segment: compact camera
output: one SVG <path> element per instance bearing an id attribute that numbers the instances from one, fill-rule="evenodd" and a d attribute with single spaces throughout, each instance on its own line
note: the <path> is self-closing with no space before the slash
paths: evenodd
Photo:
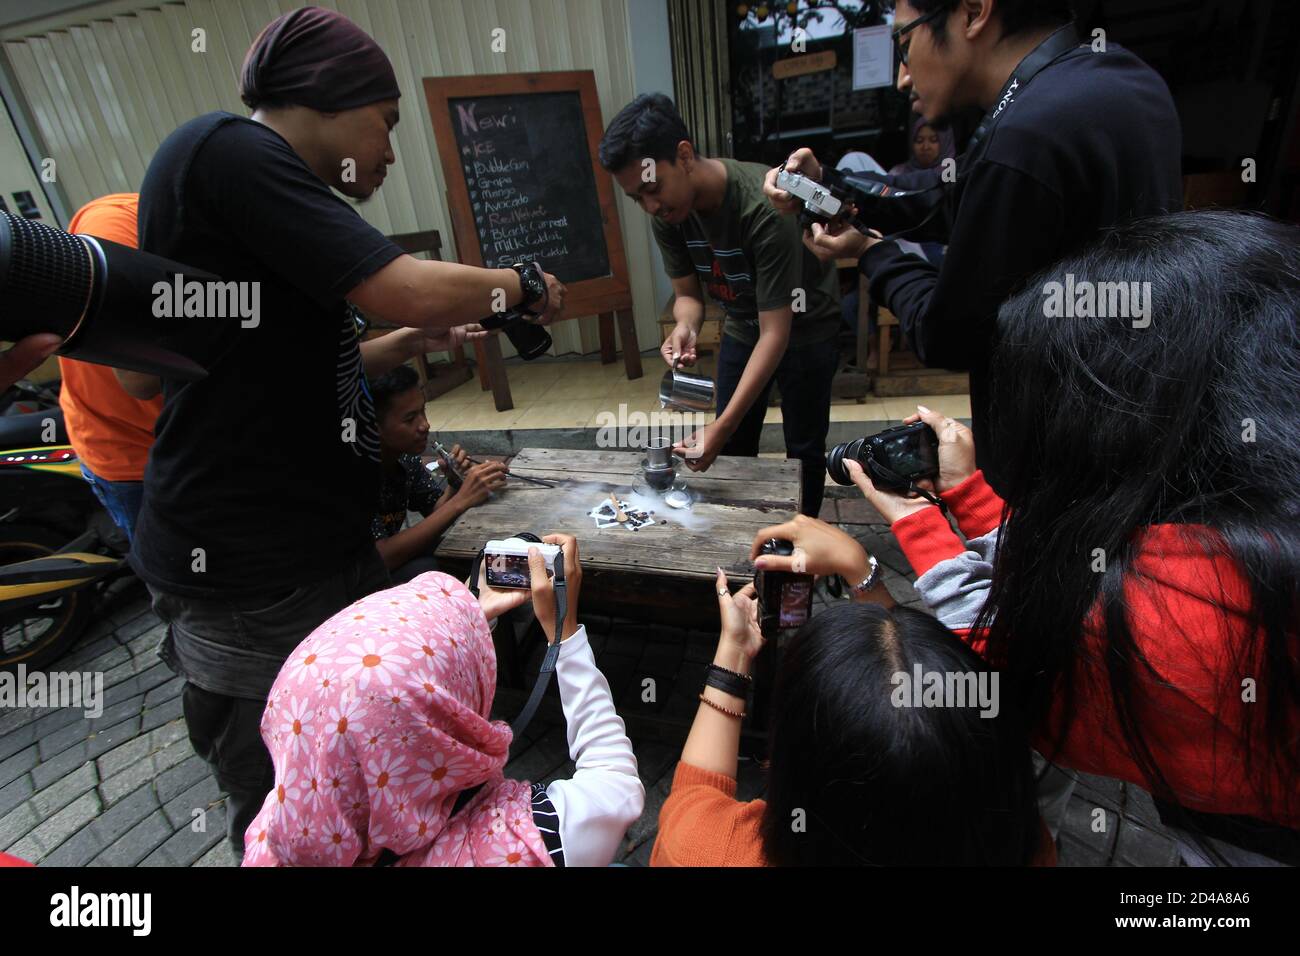
<path id="1" fill-rule="evenodd" d="M 563 553 L 560 546 L 541 542 L 535 535 L 524 533 L 507 539 L 488 541 L 484 548 L 483 564 L 486 574 L 486 583 L 491 587 L 501 589 L 531 589 L 531 578 L 528 552 L 533 546 L 539 550 L 546 565 L 548 577 L 555 578 L 555 560 Z"/>
<path id="2" fill-rule="evenodd" d="M 810 619 L 815 577 L 809 574 L 759 569 L 755 574 L 754 581 L 758 599 L 760 626 L 765 634 L 781 629 L 802 627 Z M 760 554 L 769 555 L 790 556 L 794 550 L 792 542 L 776 538 L 767 540 L 761 547 Z"/>
<path id="3" fill-rule="evenodd" d="M 815 222 L 826 222 L 840 215 L 844 208 L 844 193 L 831 187 L 817 183 L 800 173 L 793 173 L 783 169 L 778 173 L 776 186 L 802 201 L 803 209 L 799 216 L 800 223 L 806 230 Z"/>
<path id="4" fill-rule="evenodd" d="M 877 434 L 834 446 L 828 454 L 827 470 L 833 480 L 840 485 L 851 485 L 852 481 L 844 464 L 846 459 L 856 459 L 878 489 L 897 492 L 907 492 L 916 481 L 936 478 L 939 472 L 938 439 L 932 428 L 923 422 L 889 428 Z"/>

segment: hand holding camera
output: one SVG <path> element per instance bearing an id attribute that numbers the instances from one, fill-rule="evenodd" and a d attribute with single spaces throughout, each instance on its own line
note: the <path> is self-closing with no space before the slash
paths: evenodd
<path id="1" fill-rule="evenodd" d="M 845 468 L 849 475 L 852 484 L 856 485 L 868 501 L 890 525 L 903 518 L 932 506 L 932 502 L 925 498 L 884 489 L 876 485 L 857 460 L 845 462 Z"/>
<path id="2" fill-rule="evenodd" d="M 552 339 L 543 327 L 560 318 L 567 289 L 554 275 L 544 272 L 539 262 L 516 262 L 512 267 L 519 276 L 523 297 L 518 307 L 484 317 L 477 326 L 490 332 L 502 331 L 524 361 L 531 361 L 551 349 Z"/>
<path id="3" fill-rule="evenodd" d="M 542 326 L 549 325 L 561 317 L 567 290 L 563 284 L 554 274 L 542 272 L 546 287 L 546 295 L 543 306 L 537 314 L 535 323 Z"/>
<path id="4" fill-rule="evenodd" d="M 521 534 L 507 539 L 488 541 L 484 548 L 478 584 L 480 603 L 488 620 L 530 601 L 550 644 L 555 642 L 556 595 L 555 578 L 557 561 L 563 564 L 566 610 L 561 640 L 577 631 L 578 603 L 582 575 L 576 539 L 570 535 L 552 534 L 539 539 L 533 534 Z"/>
<path id="5" fill-rule="evenodd" d="M 6 389 L 40 365 L 61 346 L 63 340 L 58 335 L 50 333 L 38 333 L 24 337 L 7 350 L 0 354 L 0 389 Z"/>
<path id="6" fill-rule="evenodd" d="M 952 419 L 918 406 L 919 414 L 909 417 L 904 424 L 879 433 L 835 446 L 828 454 L 828 471 L 833 480 L 842 485 L 854 484 L 889 523 L 939 502 L 932 493 L 949 491 L 975 472 L 974 446 L 970 431 Z"/>
<path id="7" fill-rule="evenodd" d="M 731 594 L 725 572 L 719 566 L 716 581 L 721 621 L 720 642 L 720 652 L 728 652 L 732 664 L 731 669 L 748 674 L 748 665 L 764 646 L 765 640 L 760 629 L 758 599 L 754 583 L 748 584 L 735 594 Z"/>
<path id="8" fill-rule="evenodd" d="M 802 573 L 822 577 L 838 574 L 851 583 L 856 583 L 869 576 L 871 568 L 866 552 L 856 540 L 838 528 L 820 520 L 799 514 L 792 521 L 760 530 L 756 536 L 751 551 L 751 557 L 757 570 L 765 572 L 785 572 Z M 764 546 L 772 539 L 788 541 L 793 547 L 792 552 L 785 555 L 764 552 Z"/>
<path id="9" fill-rule="evenodd" d="M 931 489 L 940 494 L 950 491 L 972 476 L 977 469 L 973 434 L 970 429 L 951 418 L 918 405 L 918 413 L 904 420 L 905 426 L 923 422 L 930 427 L 937 437 L 938 445 L 938 476 L 931 482 L 917 482 L 922 488 L 932 484 Z"/>
<path id="10" fill-rule="evenodd" d="M 790 155 L 784 164 L 769 170 L 764 182 L 764 193 L 774 207 L 783 214 L 797 214 L 803 207 L 803 201 L 776 184 L 780 172 L 797 173 L 817 184 L 822 178 L 822 167 L 809 148 L 800 148 Z"/>
<path id="11" fill-rule="evenodd" d="M 530 574 L 531 595 L 534 611 L 547 636 L 548 643 L 554 643 L 557 638 L 555 631 L 556 600 L 553 574 L 547 574 L 547 562 L 541 549 L 534 545 L 529 551 L 528 563 Z M 578 607 L 582 573 L 579 557 L 577 539 L 570 535 L 554 534 L 542 538 L 544 545 L 559 547 L 561 554 L 558 559 L 563 561 L 565 586 L 567 594 L 567 611 L 560 640 L 565 640 L 578 629 Z"/>
<path id="12" fill-rule="evenodd" d="M 809 222 L 803 237 L 804 246 L 821 261 L 826 262 L 841 259 L 859 259 L 872 244 L 881 238 L 879 233 L 863 233 L 845 218 L 838 217 L 825 223 L 817 221 Z M 846 207 L 848 219 L 856 215 L 856 208 L 850 204 Z"/>

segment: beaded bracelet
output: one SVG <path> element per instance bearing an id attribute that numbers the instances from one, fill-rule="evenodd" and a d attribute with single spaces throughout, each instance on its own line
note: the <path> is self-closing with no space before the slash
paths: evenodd
<path id="1" fill-rule="evenodd" d="M 733 711 L 718 704 L 710 700 L 701 692 L 699 696 L 699 701 L 727 716 L 739 719 L 744 719 L 746 713 Z"/>

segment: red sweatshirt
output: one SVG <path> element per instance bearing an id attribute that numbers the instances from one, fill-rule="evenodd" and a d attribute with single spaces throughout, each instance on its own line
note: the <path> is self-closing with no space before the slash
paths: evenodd
<path id="1" fill-rule="evenodd" d="M 1247 815 L 1292 827 L 1300 826 L 1300 811 L 1269 813 L 1246 779 L 1242 729 L 1245 708 L 1264 705 L 1242 700 L 1250 695 L 1242 681 L 1260 676 L 1235 671 L 1232 650 L 1248 636 L 1249 587 L 1238 566 L 1226 555 L 1208 557 L 1198 538 L 1206 529 L 1175 525 L 1154 525 L 1140 537 L 1134 575 L 1125 590 L 1130 625 L 1136 645 L 1159 674 L 1159 681 L 1140 671 L 1133 676 L 1134 710 L 1158 765 L 1181 804 L 1199 812 Z M 899 519 L 891 528 L 918 576 L 916 588 L 928 605 L 978 652 L 984 653 L 984 639 L 969 630 L 988 591 L 1002 503 L 979 472 L 943 497 L 968 543 L 963 543 L 937 508 L 928 508 Z M 1062 714 L 1059 707 L 1033 737 L 1036 746 L 1062 766 L 1150 787 L 1132 757 L 1120 730 L 1104 664 L 1105 641 L 1095 623 L 1088 629 L 1076 683 L 1076 706 L 1061 750 L 1051 753 Z M 1251 766 L 1256 770 L 1272 766 L 1268 754 L 1257 750 Z M 1255 686 L 1254 700 L 1262 700 L 1266 688 Z M 1300 731 L 1300 715 L 1293 715 L 1293 727 Z"/>

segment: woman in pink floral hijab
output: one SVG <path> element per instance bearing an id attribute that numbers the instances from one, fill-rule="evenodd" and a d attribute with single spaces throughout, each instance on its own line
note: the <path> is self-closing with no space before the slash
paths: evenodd
<path id="1" fill-rule="evenodd" d="M 444 574 L 429 572 L 402 586 L 368 596 L 326 621 L 295 650 L 272 689 L 260 730 L 274 760 L 276 784 L 246 835 L 245 865 L 372 865 L 382 857 L 403 866 L 554 866 L 534 817 L 529 784 L 502 777 L 512 735 L 506 723 L 489 719 L 496 678 L 495 652 L 481 604 L 463 584 Z M 453 816 L 458 793 L 481 784 L 481 789 Z"/>

